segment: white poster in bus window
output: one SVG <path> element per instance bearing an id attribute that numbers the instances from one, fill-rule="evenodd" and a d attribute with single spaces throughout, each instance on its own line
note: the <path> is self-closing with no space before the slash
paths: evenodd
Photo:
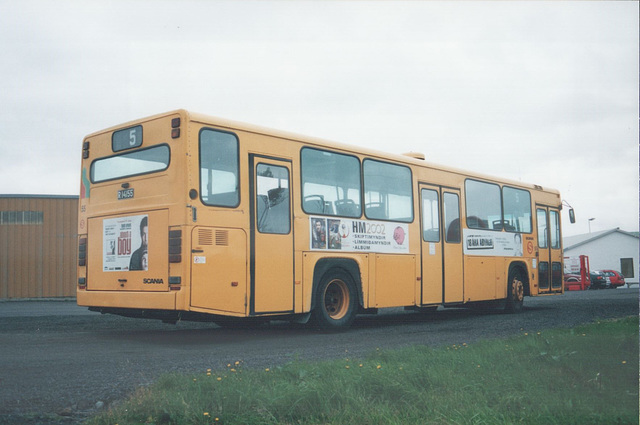
<path id="1" fill-rule="evenodd" d="M 123 271 L 148 270 L 148 230 L 149 220 L 147 215 L 139 215 L 135 216 L 121 217 L 103 220 L 103 271 Z"/>
<path id="2" fill-rule="evenodd" d="M 409 238 L 408 225 L 404 223 L 383 222 L 364 220 L 357 220 L 338 218 L 334 219 L 322 217 L 310 217 L 310 250 L 360 251 L 382 253 L 409 253 Z"/>
<path id="3" fill-rule="evenodd" d="M 518 233 L 499 232 L 475 229 L 463 229 L 464 239 L 464 253 L 468 255 L 485 256 L 523 256 L 523 250 L 522 235 Z"/>

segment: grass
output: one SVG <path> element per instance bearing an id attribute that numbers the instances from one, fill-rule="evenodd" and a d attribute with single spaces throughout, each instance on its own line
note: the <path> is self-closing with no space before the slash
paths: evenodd
<path id="1" fill-rule="evenodd" d="M 582 327 L 523 334 L 514 338 L 434 348 L 419 346 L 393 351 L 376 351 L 367 358 L 311 363 L 297 361 L 283 366 L 261 370 L 243 369 L 241 361 L 230 363 L 225 371 L 207 370 L 195 375 L 166 374 L 149 388 L 141 388 L 128 401 L 90 420 L 90 424 L 401 424 L 629 424 L 638 423 L 638 316 L 619 320 L 599 322 Z"/>

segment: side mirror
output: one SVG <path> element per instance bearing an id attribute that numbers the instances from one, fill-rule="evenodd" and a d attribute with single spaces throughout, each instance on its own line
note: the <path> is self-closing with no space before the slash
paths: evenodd
<path id="1" fill-rule="evenodd" d="M 576 220 L 575 219 L 575 213 L 573 208 L 570 208 L 569 211 L 569 218 L 571 223 L 574 224 L 575 224 Z"/>

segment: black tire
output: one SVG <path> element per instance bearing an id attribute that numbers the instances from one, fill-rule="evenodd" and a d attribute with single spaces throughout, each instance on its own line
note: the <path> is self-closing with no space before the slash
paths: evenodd
<path id="1" fill-rule="evenodd" d="M 509 274 L 507 289 L 507 297 L 505 307 L 505 311 L 512 313 L 520 312 L 523 308 L 524 294 L 524 279 L 519 269 L 512 269 Z"/>
<path id="2" fill-rule="evenodd" d="M 351 325 L 356 316 L 358 303 L 355 286 L 350 275 L 341 269 L 331 269 L 323 276 L 315 293 L 315 305 L 312 315 L 312 319 L 315 326 L 321 330 L 339 330 L 347 328 Z"/>

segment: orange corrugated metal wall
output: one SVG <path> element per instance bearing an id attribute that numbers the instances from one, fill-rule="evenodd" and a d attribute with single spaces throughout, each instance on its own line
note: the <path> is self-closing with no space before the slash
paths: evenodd
<path id="1" fill-rule="evenodd" d="M 0 211 L 27 211 L 42 212 L 42 224 L 36 224 L 0 224 L 0 299 L 16 298 L 67 297 L 75 296 L 76 280 L 78 197 L 71 197 L 26 196 L 0 196 Z"/>

